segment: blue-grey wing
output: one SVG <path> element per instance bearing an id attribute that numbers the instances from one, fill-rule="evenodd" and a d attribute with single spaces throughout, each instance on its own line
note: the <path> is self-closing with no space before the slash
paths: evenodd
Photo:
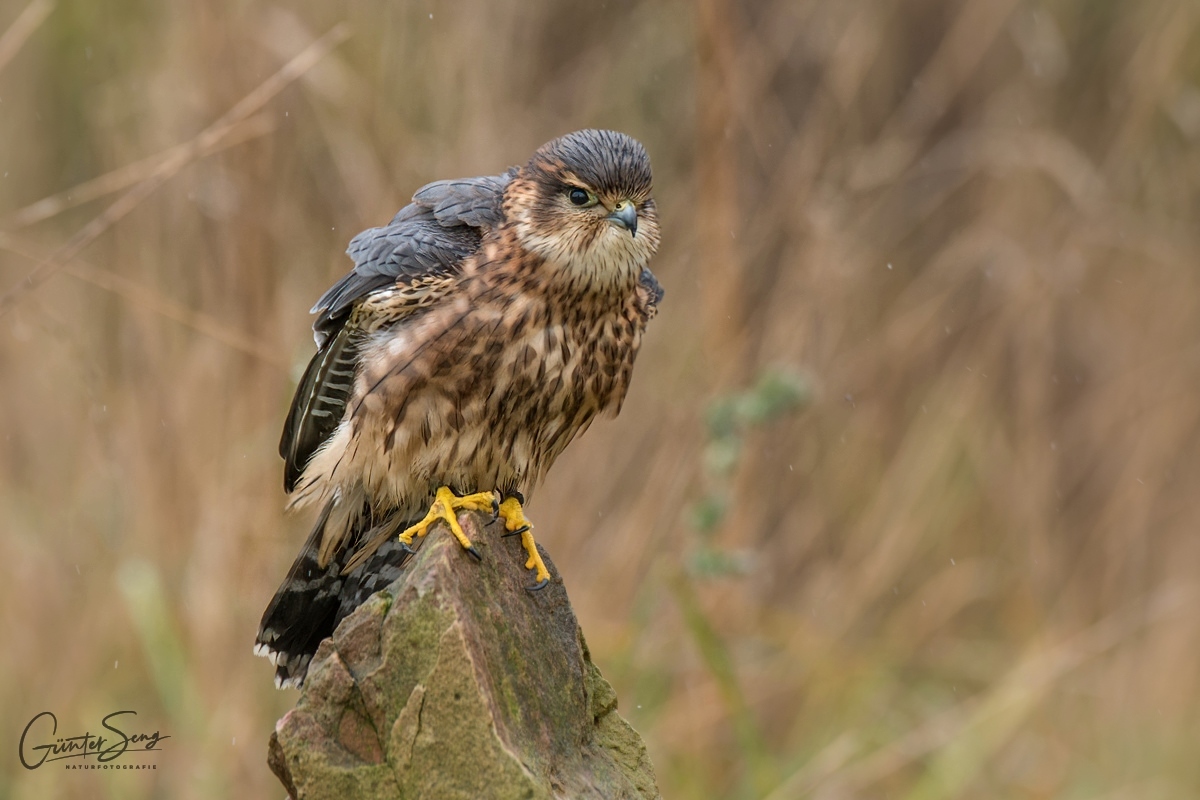
<path id="1" fill-rule="evenodd" d="M 499 225 L 503 218 L 502 202 L 503 192 L 516 170 L 511 170 L 503 175 L 434 182 L 423 187 L 414 194 L 412 203 L 399 211 L 388 225 L 364 231 L 352 239 L 347 251 L 356 266 L 317 301 L 311 312 L 319 315 L 313 326 L 318 348 L 340 328 L 355 303 L 374 291 L 399 283 L 407 283 L 424 278 L 456 273 L 464 259 L 476 252 L 486 231 Z"/>
<path id="2" fill-rule="evenodd" d="M 412 203 L 400 210 L 388 225 L 363 231 L 352 240 L 347 251 L 354 263 L 352 270 L 324 293 L 311 310 L 315 314 L 314 335 L 318 348 L 297 387 L 282 434 L 279 451 L 285 462 L 285 491 L 292 492 L 313 454 L 326 441 L 341 420 L 353 386 L 361 337 L 347 324 L 356 305 L 372 293 L 382 289 L 457 274 L 464 260 L 478 251 L 484 235 L 503 221 L 502 192 L 515 173 L 513 169 L 503 175 L 435 182 L 419 189 Z"/>
<path id="3" fill-rule="evenodd" d="M 647 319 L 653 318 L 657 313 L 658 306 L 664 296 L 664 289 L 653 274 L 648 268 L 643 268 L 639 278 L 639 285 L 642 292 L 642 300 L 647 313 Z"/>

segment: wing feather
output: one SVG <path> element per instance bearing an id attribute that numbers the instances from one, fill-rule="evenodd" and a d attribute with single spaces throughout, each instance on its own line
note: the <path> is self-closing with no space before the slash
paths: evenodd
<path id="1" fill-rule="evenodd" d="M 280 445 L 280 454 L 285 460 L 285 492 L 292 492 L 311 456 L 332 433 L 344 414 L 346 403 L 353 387 L 358 355 L 358 337 L 352 329 L 345 326 L 326 342 L 311 360 L 298 386 L 285 423 Z"/>
<path id="2" fill-rule="evenodd" d="M 657 313 L 658 306 L 664 295 L 664 289 L 653 274 L 648 268 L 643 268 L 639 278 L 639 284 L 644 293 L 643 299 L 647 313 L 647 319 L 653 318 Z"/>
<path id="3" fill-rule="evenodd" d="M 423 187 L 413 195 L 414 203 L 431 210 L 436 220 L 443 226 L 452 227 L 464 225 L 481 228 L 497 227 L 503 219 L 502 206 L 497 200 L 502 194 L 505 187 L 517 172 L 515 167 L 502 175 L 464 180 L 447 180 L 434 182 Z"/>
<path id="4" fill-rule="evenodd" d="M 362 333 L 354 326 L 352 311 L 372 293 L 427 283 L 430 278 L 449 277 L 460 271 L 462 261 L 477 251 L 485 233 L 503 222 L 502 193 L 516 171 L 512 170 L 502 175 L 434 182 L 417 191 L 411 204 L 400 210 L 388 225 L 364 231 L 353 238 L 347 250 L 355 267 L 321 296 L 310 312 L 319 315 L 313 327 L 318 348 L 297 388 L 281 435 L 280 452 L 285 461 L 285 491 L 292 492 L 308 462 L 341 422 L 357 369 Z M 402 316 L 395 307 L 396 300 L 402 303 L 407 293 L 395 292 L 391 315 Z M 413 302 L 428 303 L 428 298 L 420 292 L 412 292 Z"/>

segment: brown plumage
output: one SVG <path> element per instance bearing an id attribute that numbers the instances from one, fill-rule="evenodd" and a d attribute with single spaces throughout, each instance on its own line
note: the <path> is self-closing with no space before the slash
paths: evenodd
<path id="1" fill-rule="evenodd" d="M 317 351 L 297 390 L 280 445 L 292 506 L 315 505 L 322 509 L 311 536 L 263 617 L 255 651 L 273 658 L 279 685 L 299 685 L 317 644 L 358 604 L 396 578 L 406 553 L 395 534 L 423 515 L 441 485 L 461 493 L 495 491 L 506 497 L 528 494 L 567 445 L 599 415 L 619 412 L 646 325 L 663 293 L 647 266 L 660 241 L 648 156 L 638 141 L 616 132 L 585 129 L 543 145 L 525 166 L 498 176 L 432 183 L 419 190 L 388 226 L 365 231 L 350 243 L 356 266 L 315 305 Z"/>

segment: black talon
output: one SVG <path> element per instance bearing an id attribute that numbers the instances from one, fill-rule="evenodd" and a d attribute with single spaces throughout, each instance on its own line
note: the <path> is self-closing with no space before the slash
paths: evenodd
<path id="1" fill-rule="evenodd" d="M 497 495 L 493 495 L 492 512 L 492 522 L 499 518 L 500 510 L 500 503 L 496 496 Z"/>
<path id="2" fill-rule="evenodd" d="M 518 529 L 502 534 L 502 538 L 506 538 L 511 536 L 515 536 L 523 533 L 531 529 L 531 525 L 525 525 Z"/>
<path id="3" fill-rule="evenodd" d="M 526 590 L 531 593 L 540 591 L 546 587 L 550 582 L 549 578 L 545 578 L 547 579 L 543 579 L 533 586 L 529 587 L 526 587 Z"/>
<path id="4" fill-rule="evenodd" d="M 403 552 L 410 555 L 415 555 L 416 551 L 407 544 L 400 540 L 399 544 L 402 551 Z"/>
<path id="5" fill-rule="evenodd" d="M 480 553 L 473 544 L 472 546 L 466 548 L 466 552 L 473 557 L 478 561 L 482 561 L 482 557 Z"/>
<path id="6" fill-rule="evenodd" d="M 517 499 L 518 503 L 523 506 L 525 505 L 525 499 L 523 494 L 520 491 L 514 490 L 509 494 L 509 496 Z"/>

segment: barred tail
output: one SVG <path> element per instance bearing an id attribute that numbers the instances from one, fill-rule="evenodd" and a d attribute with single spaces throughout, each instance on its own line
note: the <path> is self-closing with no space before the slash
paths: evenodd
<path id="1" fill-rule="evenodd" d="M 263 615 L 254 649 L 255 654 L 269 658 L 276 669 L 276 687 L 301 687 L 312 658 L 322 640 L 332 635 L 338 623 L 377 591 L 384 589 L 399 577 L 409 554 L 402 549 L 395 535 L 404 519 L 398 512 L 373 525 L 369 515 L 364 515 L 323 568 L 320 564 L 319 553 L 324 529 L 335 501 L 330 501 L 323 510 L 313 530 Z"/>

